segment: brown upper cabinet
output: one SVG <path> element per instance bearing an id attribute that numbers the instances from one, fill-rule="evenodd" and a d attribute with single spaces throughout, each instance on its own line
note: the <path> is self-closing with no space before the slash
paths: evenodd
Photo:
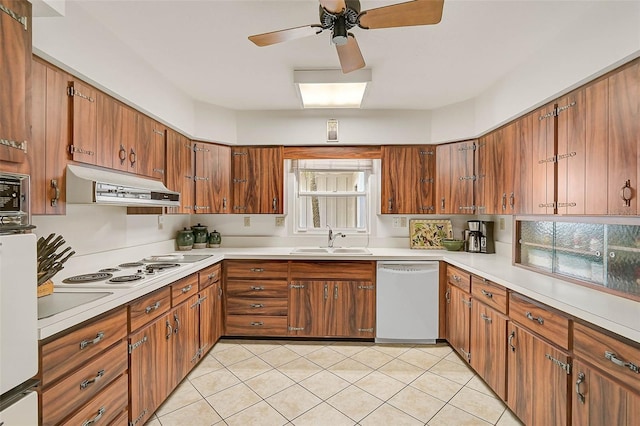
<path id="1" fill-rule="evenodd" d="M 432 145 L 420 146 L 413 145 L 409 146 L 382 146 L 381 181 L 381 214 L 421 214 L 434 213 L 436 146 Z"/>
<path id="2" fill-rule="evenodd" d="M 199 143 L 194 143 L 195 157 L 195 213 L 229 213 L 230 172 L 231 166 L 231 148 L 225 146 L 209 143 Z"/>
<path id="3" fill-rule="evenodd" d="M 516 198 L 515 165 L 518 160 L 516 146 L 517 127 L 515 121 L 505 126 L 480 138 L 476 148 L 476 181 L 475 204 L 476 209 L 479 214 L 514 214 L 516 210 Z"/>
<path id="4" fill-rule="evenodd" d="M 166 149 L 166 177 L 165 184 L 168 189 L 181 193 L 181 207 L 171 207 L 167 208 L 167 213 L 179 213 L 188 214 L 193 213 L 195 202 L 194 177 L 194 152 L 192 144 L 190 140 L 182 135 L 170 129 L 167 130 Z"/>
<path id="5" fill-rule="evenodd" d="M 31 4 L 25 0 L 12 1 L 8 0 L 0 0 L 0 5 L 12 13 L 0 11 L 0 87 L 0 169 L 9 171 L 23 173 L 29 173 L 28 164 L 20 165 L 26 162 L 28 150 L 27 146 L 30 139 L 28 128 L 29 107 L 28 102 L 30 90 L 28 85 L 31 65 L 31 41 L 32 35 Z"/>
<path id="6" fill-rule="evenodd" d="M 89 164 L 98 165 L 97 156 L 98 145 L 97 134 L 97 101 L 98 91 L 94 88 L 76 79 L 69 81 L 68 90 L 68 95 L 71 99 L 70 112 L 72 123 L 71 135 L 72 135 L 69 148 L 72 158 L 72 160 Z"/>
<path id="7" fill-rule="evenodd" d="M 284 177 L 283 152 L 283 147 L 265 147 L 246 146 L 231 148 L 232 166 L 231 170 L 232 184 L 233 209 L 232 213 L 261 214 L 279 214 L 283 212 L 283 181 Z"/>
<path id="8" fill-rule="evenodd" d="M 436 190 L 436 213 L 453 214 L 473 214 L 475 210 L 474 201 L 474 182 L 476 178 L 474 171 L 474 155 L 477 141 L 473 140 L 438 146 L 436 151 L 437 163 Z"/>
<path id="9" fill-rule="evenodd" d="M 142 175 L 157 179 L 164 180 L 165 174 L 165 137 L 166 127 L 152 119 L 142 114 L 136 114 L 136 137 L 137 151 L 139 154 L 137 172 Z"/>

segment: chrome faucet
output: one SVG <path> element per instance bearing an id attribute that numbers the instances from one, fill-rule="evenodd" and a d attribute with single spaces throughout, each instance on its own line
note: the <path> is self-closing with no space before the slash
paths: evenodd
<path id="1" fill-rule="evenodd" d="M 335 239 L 339 236 L 343 237 L 342 238 L 346 237 L 346 235 L 340 232 L 334 234 L 333 230 L 332 229 L 328 224 L 326 228 L 329 228 L 328 237 L 328 246 L 329 248 L 333 248 L 333 246 Z"/>

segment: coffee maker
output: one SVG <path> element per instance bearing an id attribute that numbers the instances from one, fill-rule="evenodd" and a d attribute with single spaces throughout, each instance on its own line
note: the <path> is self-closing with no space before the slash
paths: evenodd
<path id="1" fill-rule="evenodd" d="M 465 230 L 466 250 L 467 252 L 476 253 L 495 253 L 495 245 L 493 236 L 494 222 L 490 221 L 483 221 L 473 220 L 468 222 L 468 230 Z"/>
<path id="2" fill-rule="evenodd" d="M 466 252 L 477 253 L 481 252 L 481 240 L 480 221 L 474 220 L 467 222 L 469 231 L 467 236 L 466 247 Z"/>

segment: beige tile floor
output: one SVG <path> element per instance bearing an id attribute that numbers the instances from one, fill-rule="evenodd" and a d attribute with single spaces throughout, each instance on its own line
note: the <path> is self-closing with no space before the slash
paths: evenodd
<path id="1" fill-rule="evenodd" d="M 474 372 L 446 345 L 398 345 L 394 346 L 357 342 L 242 340 L 222 339 L 177 388 L 146 425 L 152 426 L 241 425 L 331 425 L 395 425 L 522 425 Z"/>

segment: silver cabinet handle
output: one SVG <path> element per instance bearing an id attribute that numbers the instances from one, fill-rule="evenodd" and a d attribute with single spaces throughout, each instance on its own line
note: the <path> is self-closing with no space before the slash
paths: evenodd
<path id="1" fill-rule="evenodd" d="M 394 199 L 390 198 L 388 200 L 388 210 L 390 213 L 393 209 L 393 200 Z"/>
<path id="2" fill-rule="evenodd" d="M 263 268 L 251 268 L 250 270 L 251 272 L 255 272 L 260 273 L 265 271 L 265 269 Z"/>
<path id="3" fill-rule="evenodd" d="M 255 322 L 251 322 L 250 324 L 252 327 L 256 327 L 263 326 L 264 324 L 264 322 L 260 321 L 253 321 Z"/>
<path id="4" fill-rule="evenodd" d="M 493 298 L 493 294 L 492 293 L 487 291 L 483 289 L 482 288 L 481 292 L 483 295 L 489 298 Z"/>
<path id="5" fill-rule="evenodd" d="M 508 344 L 512 352 L 515 352 L 516 348 L 513 344 L 513 340 L 515 337 L 515 331 L 512 331 L 509 335 L 508 340 Z"/>
<path id="6" fill-rule="evenodd" d="M 145 309 L 145 313 L 148 314 L 155 310 L 156 310 L 161 306 L 160 301 L 156 301 L 155 304 L 148 306 Z"/>
<path id="7" fill-rule="evenodd" d="M 192 285 L 188 285 L 186 286 L 181 289 L 181 293 L 187 293 L 192 289 Z"/>
<path id="8" fill-rule="evenodd" d="M 134 149 L 132 147 L 130 150 L 129 159 L 131 167 L 134 167 L 137 159 L 137 155 Z"/>
<path id="9" fill-rule="evenodd" d="M 585 396 L 580 390 L 580 385 L 585 381 L 585 377 L 584 373 L 580 372 L 578 375 L 578 378 L 575 384 L 575 389 L 577 396 L 578 400 L 581 404 L 585 404 Z"/>
<path id="10" fill-rule="evenodd" d="M 511 192 L 509 199 L 509 205 L 513 210 L 515 206 L 515 199 L 514 192 Z"/>
<path id="11" fill-rule="evenodd" d="M 272 208 L 275 213 L 278 209 L 278 199 L 277 197 L 273 197 L 272 202 Z"/>
<path id="12" fill-rule="evenodd" d="M 207 277 L 208 280 L 211 281 L 215 278 L 216 278 L 217 274 L 218 273 L 214 272 L 210 274 Z"/>
<path id="13" fill-rule="evenodd" d="M 177 314 L 175 313 L 174 312 L 175 329 L 174 327 L 173 333 L 176 334 L 179 332 L 180 326 L 180 322 Z"/>
<path id="14" fill-rule="evenodd" d="M 167 340 L 170 339 L 173 332 L 172 328 L 169 322 L 169 320 L 166 320 L 166 325 L 167 333 L 165 336 Z"/>
<path id="15" fill-rule="evenodd" d="M 443 198 L 445 197 L 441 198 L 441 209 L 444 210 L 445 208 L 445 198 Z"/>
<path id="16" fill-rule="evenodd" d="M 338 286 L 336 285 L 334 285 L 334 299 L 338 299 Z"/>
<path id="17" fill-rule="evenodd" d="M 83 423 L 82 422 L 82 426 L 89 426 L 95 423 L 99 420 L 100 420 L 106 410 L 104 407 L 101 407 L 98 411 L 96 416 L 92 419 L 88 420 Z"/>
<path id="18" fill-rule="evenodd" d="M 541 325 L 545 324 L 544 323 L 544 319 L 540 316 L 538 317 L 534 317 L 531 312 L 526 312 L 525 314 L 526 318 L 527 318 L 532 321 L 536 321 Z"/>
<path id="19" fill-rule="evenodd" d="M 264 306 L 264 304 L 258 303 L 254 303 L 249 305 L 251 309 L 252 308 L 263 308 Z"/>
<path id="20" fill-rule="evenodd" d="M 458 275 L 453 275 L 452 277 L 455 282 L 459 282 L 461 281 L 461 277 L 457 276 Z"/>
<path id="21" fill-rule="evenodd" d="M 328 284 L 325 284 L 324 287 L 324 298 L 325 300 L 328 299 Z"/>
<path id="22" fill-rule="evenodd" d="M 93 340 L 83 340 L 80 344 L 80 348 L 81 350 L 92 344 L 96 344 L 100 342 L 104 337 L 104 332 L 99 332 Z"/>
<path id="23" fill-rule="evenodd" d="M 264 289 L 264 287 L 262 286 L 250 286 L 250 289 L 254 291 L 263 291 Z"/>
<path id="24" fill-rule="evenodd" d="M 503 193 L 502 198 L 502 209 L 505 210 L 507 209 L 507 194 L 505 193 Z"/>
<path id="25" fill-rule="evenodd" d="M 305 288 L 305 285 L 303 284 L 290 284 L 290 286 L 288 286 L 292 289 L 301 289 Z"/>
<path id="26" fill-rule="evenodd" d="M 98 381 L 103 377 L 105 373 L 105 369 L 101 369 L 103 370 L 98 371 L 95 377 L 91 379 L 86 379 L 80 383 L 80 389 L 85 389 L 90 385 Z"/>
<path id="27" fill-rule="evenodd" d="M 447 289 L 446 294 L 445 292 L 445 297 L 446 303 L 450 303 L 451 302 L 450 295 L 450 289 Z"/>
<path id="28" fill-rule="evenodd" d="M 488 323 L 491 323 L 492 321 L 492 319 L 486 315 L 485 314 L 481 314 L 481 318 Z"/>
<path id="29" fill-rule="evenodd" d="M 51 182 L 51 187 L 54 191 L 54 196 L 51 200 L 51 205 L 52 207 L 56 207 L 59 199 L 60 199 L 60 189 L 58 185 L 57 179 L 52 179 Z"/>
<path id="30" fill-rule="evenodd" d="M 626 207 L 630 207 L 632 198 L 633 198 L 633 191 L 631 187 L 631 183 L 628 179 L 621 188 L 620 192 L 620 196 L 621 198 L 624 202 L 624 206 Z"/>
<path id="31" fill-rule="evenodd" d="M 121 144 L 119 149 L 118 156 L 121 165 L 123 165 L 125 163 L 126 159 L 126 151 L 125 147 Z"/>
<path id="32" fill-rule="evenodd" d="M 223 197 L 222 204 L 222 209 L 225 210 L 226 210 L 227 206 L 227 198 L 225 197 Z"/>
<path id="33" fill-rule="evenodd" d="M 638 374 L 640 374 L 640 367 L 631 362 L 626 362 L 618 358 L 616 354 L 608 351 L 607 352 L 606 350 L 604 355 L 606 359 L 611 361 L 613 363 L 621 367 L 626 367 L 630 369 L 632 371 Z"/>

